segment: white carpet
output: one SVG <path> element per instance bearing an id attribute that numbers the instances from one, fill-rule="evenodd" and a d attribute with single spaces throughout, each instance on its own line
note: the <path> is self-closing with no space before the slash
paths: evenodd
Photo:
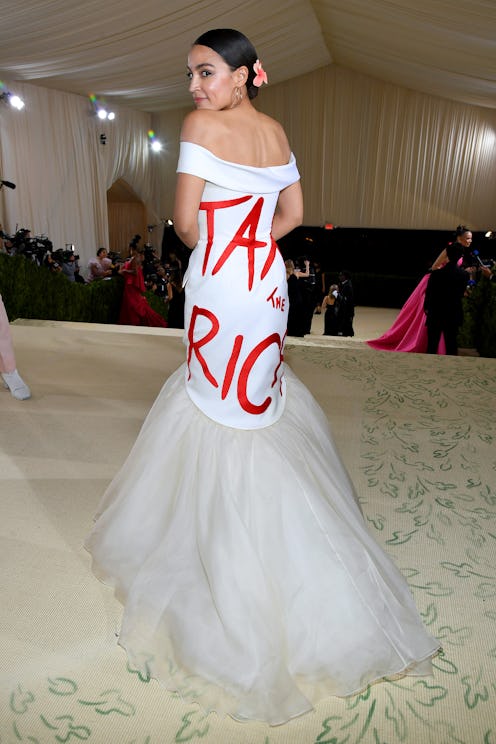
<path id="1" fill-rule="evenodd" d="M 313 336 L 305 343 L 289 343 L 287 361 L 313 392 L 330 418 L 339 448 L 358 491 L 369 526 L 406 576 L 429 629 L 442 640 L 444 651 L 435 664 L 435 677 L 424 680 L 406 679 L 375 684 L 359 697 L 325 700 L 314 712 L 280 727 L 239 723 L 202 712 L 128 670 L 124 653 L 115 641 L 121 611 L 111 592 L 91 575 L 89 557 L 82 547 L 100 496 L 125 457 L 162 382 L 184 359 L 180 333 L 154 330 L 29 321 L 12 326 L 19 369 L 34 391 L 32 400 L 20 402 L 0 390 L 1 443 L 0 464 L 1 541 L 0 742 L 127 744 L 168 744 L 176 741 L 209 744 L 364 744 L 423 743 L 496 744 L 496 361 L 487 359 L 373 352 L 360 339 L 332 343 Z"/>

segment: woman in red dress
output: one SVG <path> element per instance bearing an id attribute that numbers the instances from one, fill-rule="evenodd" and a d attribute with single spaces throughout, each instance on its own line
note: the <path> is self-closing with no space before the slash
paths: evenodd
<path id="1" fill-rule="evenodd" d="M 119 323 L 125 325 L 167 327 L 167 322 L 149 306 L 145 296 L 145 285 L 142 267 L 144 250 L 131 246 L 131 256 L 125 263 L 120 272 L 125 281 L 124 291 L 120 310 Z"/>

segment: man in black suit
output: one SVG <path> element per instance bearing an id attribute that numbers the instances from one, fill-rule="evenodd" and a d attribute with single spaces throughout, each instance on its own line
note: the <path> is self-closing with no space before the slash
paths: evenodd
<path id="1" fill-rule="evenodd" d="M 426 322 L 428 333 L 428 344 L 427 353 L 436 355 L 441 335 L 443 333 L 446 347 L 446 354 L 457 355 L 458 351 L 457 342 L 458 330 L 463 321 L 463 308 L 462 301 L 470 275 L 456 265 L 460 255 L 459 245 L 455 243 L 447 247 L 448 262 L 442 268 L 432 271 L 426 289 L 424 308 L 427 317 Z"/>
<path id="2" fill-rule="evenodd" d="M 353 321 L 355 312 L 354 294 L 350 272 L 342 270 L 339 275 L 339 296 L 340 294 L 337 316 L 338 335 L 348 337 L 354 337 Z"/>

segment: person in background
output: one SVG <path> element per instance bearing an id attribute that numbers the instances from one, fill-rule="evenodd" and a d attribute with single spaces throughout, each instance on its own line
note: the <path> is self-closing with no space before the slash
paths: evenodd
<path id="1" fill-rule="evenodd" d="M 439 269 L 430 274 L 425 293 L 424 307 L 428 337 L 427 354 L 437 354 L 441 334 L 444 335 L 446 354 L 451 355 L 457 355 L 457 337 L 458 329 L 463 321 L 463 310 L 462 299 L 465 294 L 470 275 L 456 264 L 460 257 L 459 246 L 455 243 L 448 246 L 446 250 L 446 263 Z"/>
<path id="2" fill-rule="evenodd" d="M 322 269 L 322 267 L 319 261 L 314 261 L 315 282 L 314 305 L 314 313 L 319 315 L 322 311 L 322 302 L 327 293 L 326 294 L 325 279 L 325 275 Z"/>
<path id="3" fill-rule="evenodd" d="M 119 317 L 119 324 L 139 326 L 168 327 L 165 319 L 150 307 L 145 296 L 145 282 L 142 268 L 145 249 L 135 245 L 131 245 L 131 257 L 126 261 L 120 271 L 125 280 L 124 288 Z"/>
<path id="4" fill-rule="evenodd" d="M 167 323 L 169 328 L 184 328 L 184 319 L 185 297 L 184 289 L 181 278 L 180 269 L 172 269 L 169 273 L 168 286 L 170 294 L 168 309 Z"/>
<path id="5" fill-rule="evenodd" d="M 493 266 L 489 267 L 490 266 L 481 266 L 480 269 L 479 269 L 482 275 L 491 281 L 494 281 L 495 276 L 494 269 L 494 263 Z"/>
<path id="6" fill-rule="evenodd" d="M 166 262 L 172 272 L 174 272 L 174 276 L 178 278 L 179 281 L 182 281 L 183 275 L 183 269 L 182 262 L 177 254 L 175 250 L 170 250 L 167 257 Z"/>
<path id="7" fill-rule="evenodd" d="M 337 316 L 338 335 L 346 337 L 354 337 L 353 321 L 355 312 L 354 294 L 350 272 L 342 270 L 339 275 L 339 300 Z"/>
<path id="8" fill-rule="evenodd" d="M 425 274 L 401 309 L 391 328 L 378 338 L 366 342 L 370 347 L 378 350 L 391 351 L 400 351 L 414 353 L 425 353 L 427 349 L 427 329 L 425 321 L 424 303 L 426 286 L 431 272 L 439 269 L 447 262 L 447 249 L 444 248 L 433 263 L 429 272 Z M 454 235 L 454 242 L 457 246 L 460 256 L 466 257 L 467 261 L 471 251 L 471 246 L 473 237 L 472 232 L 467 226 L 459 225 L 456 229 Z M 443 355 L 445 351 L 444 339 L 441 338 L 438 353 Z"/>
<path id="9" fill-rule="evenodd" d="M 103 247 L 99 247 L 96 254 L 96 257 L 92 258 L 88 263 L 88 283 L 100 279 L 107 279 L 111 277 L 113 273 L 113 265 L 111 260 L 108 256 L 107 250 Z"/>
<path id="10" fill-rule="evenodd" d="M 294 262 L 290 258 L 285 261 L 287 283 L 287 287 L 289 307 L 287 325 L 287 332 L 288 336 L 303 337 L 305 334 L 305 321 L 303 295 L 300 281 L 298 277 L 305 276 L 309 274 L 296 270 Z"/>
<path id="11" fill-rule="evenodd" d="M 340 296 L 339 293 L 339 286 L 336 284 L 331 284 L 328 292 L 324 297 L 322 301 L 321 308 L 324 313 L 324 335 L 328 335 L 337 336 L 339 328 L 338 323 L 338 316 Z"/>
<path id="12" fill-rule="evenodd" d="M 78 261 L 75 254 L 71 251 L 69 252 L 64 252 L 65 254 L 62 261 L 61 266 L 62 273 L 65 275 L 70 282 L 85 283 L 83 277 L 81 276 Z"/>
<path id="13" fill-rule="evenodd" d="M 311 333 L 312 322 L 317 300 L 316 299 L 316 280 L 314 264 L 306 255 L 297 259 L 297 266 L 300 270 L 295 271 L 301 286 L 301 292 L 303 304 L 303 315 L 304 319 L 303 324 L 305 335 Z M 305 266 L 305 272 L 301 271 L 302 266 Z"/>
<path id="14" fill-rule="evenodd" d="M 0 373 L 2 377 L 4 386 L 10 390 L 12 396 L 18 400 L 25 400 L 31 398 L 31 390 L 21 377 L 17 369 L 9 321 L 1 295 L 0 296 Z"/>

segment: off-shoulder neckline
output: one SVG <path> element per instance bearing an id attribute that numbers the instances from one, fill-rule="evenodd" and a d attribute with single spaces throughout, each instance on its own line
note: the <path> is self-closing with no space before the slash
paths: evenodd
<path id="1" fill-rule="evenodd" d="M 180 144 L 184 144 L 198 148 L 204 151 L 214 159 L 222 163 L 243 168 L 247 168 L 256 171 L 263 171 L 283 168 L 287 168 L 295 163 L 295 155 L 291 152 L 288 163 L 278 165 L 260 166 L 255 166 L 228 160 L 221 158 L 213 153 L 207 148 L 195 143 L 185 140 L 181 140 Z"/>

